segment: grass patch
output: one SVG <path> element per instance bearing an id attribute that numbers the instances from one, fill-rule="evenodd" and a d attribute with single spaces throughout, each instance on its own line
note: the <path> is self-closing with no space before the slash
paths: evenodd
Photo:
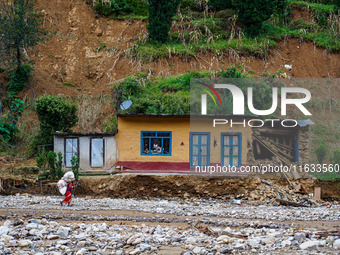
<path id="1" fill-rule="evenodd" d="M 197 45 L 184 45 L 179 43 L 175 43 L 157 44 L 147 42 L 145 43 L 140 43 L 134 44 L 132 48 L 128 49 L 127 54 L 128 56 L 136 58 L 143 61 L 149 61 L 151 62 L 160 58 L 169 58 L 173 55 L 188 57 L 196 55 L 197 49 Z"/>
<path id="2" fill-rule="evenodd" d="M 201 51 L 202 50 L 207 50 L 216 53 L 230 49 L 232 49 L 239 53 L 255 55 L 260 57 L 264 57 L 268 53 L 269 49 L 275 47 L 276 45 L 275 41 L 265 38 L 256 38 L 254 39 L 245 37 L 241 39 L 234 39 L 230 41 L 222 40 L 214 42 L 210 44 L 208 44 L 200 46 Z"/>
<path id="3" fill-rule="evenodd" d="M 63 82 L 62 85 L 70 87 L 74 87 L 76 86 L 72 83 L 68 82 Z"/>
<path id="4" fill-rule="evenodd" d="M 301 7 L 305 7 L 309 8 L 314 12 L 323 12 L 328 14 L 333 13 L 335 13 L 337 10 L 337 6 L 335 5 L 329 5 L 318 3 L 314 3 L 303 1 L 301 1 L 291 0 L 290 3 L 292 6 Z"/>
<path id="5" fill-rule="evenodd" d="M 194 113 L 200 113 L 201 109 L 201 99 L 202 87 L 195 87 L 194 91 L 190 85 L 193 78 L 208 78 L 212 77 L 219 78 L 243 78 L 248 77 L 241 66 L 230 66 L 224 70 L 209 72 L 205 71 L 199 72 L 190 72 L 180 75 L 165 77 L 167 78 L 157 77 L 149 78 L 147 74 L 143 73 L 128 77 L 121 82 L 113 84 L 113 93 L 117 111 L 123 113 L 127 111 L 120 111 L 119 104 L 127 99 L 133 102 L 128 111 L 129 113 L 144 114 L 173 114 L 180 115 Z M 272 87 L 265 81 L 256 83 L 258 95 L 254 101 L 254 104 L 257 109 L 268 109 L 270 103 L 265 100 L 272 92 Z M 212 100 L 208 101 L 210 105 L 209 109 L 214 109 L 214 113 L 221 114 L 232 111 L 232 95 L 227 93 L 222 96 L 227 103 L 222 107 L 214 108 Z M 242 91 L 246 91 L 250 84 L 255 85 L 252 82 L 240 79 L 239 84 Z M 246 109 L 247 114 L 250 112 Z"/>
<path id="6" fill-rule="evenodd" d="M 132 113 L 157 114 L 190 114 L 190 80 L 193 78 L 197 78 L 210 77 L 210 72 L 191 72 L 181 75 L 172 76 L 165 78 L 160 77 L 148 78 L 147 74 L 143 73 L 128 77 L 121 82 L 112 85 L 117 110 L 118 111 L 123 113 L 127 111 L 122 111 L 119 108 L 119 103 L 129 99 L 134 102 L 127 112 Z"/>
<path id="7" fill-rule="evenodd" d="M 320 173 L 317 172 L 313 173 L 309 173 L 312 175 L 321 180 L 329 181 L 330 180 L 339 180 L 340 182 L 340 173 L 332 172 L 328 172 L 322 173 L 322 172 Z"/>
<path id="8" fill-rule="evenodd" d="M 172 30 L 169 36 L 169 42 L 162 44 L 156 44 L 149 42 L 140 41 L 134 44 L 127 52 L 128 57 L 132 57 L 142 61 L 154 61 L 161 58 L 169 58 L 173 56 L 180 56 L 187 59 L 194 56 L 199 52 L 211 52 L 217 55 L 226 51 L 231 50 L 239 54 L 248 55 L 254 55 L 258 57 L 264 57 L 268 54 L 269 50 L 275 47 L 277 42 L 287 37 L 300 39 L 313 42 L 318 46 L 326 49 L 330 52 L 340 52 L 340 20 L 338 15 L 335 15 L 337 8 L 335 5 L 327 5 L 319 3 L 314 3 L 292 0 L 289 5 L 296 8 L 303 7 L 312 15 L 314 22 L 305 22 L 302 20 L 290 21 L 289 16 L 285 17 L 286 22 L 282 22 L 282 17 L 275 14 L 271 20 L 265 22 L 262 34 L 256 38 L 251 38 L 244 35 L 235 22 L 235 11 L 231 9 L 226 10 L 213 14 L 203 16 L 201 15 L 187 14 L 175 17 Z"/>
<path id="9" fill-rule="evenodd" d="M 110 18 L 112 19 L 119 20 L 123 20 L 127 19 L 132 20 L 137 20 L 146 21 L 148 18 L 148 16 L 141 15 L 137 15 L 132 13 L 133 14 L 120 15 L 117 17 L 114 16 Z"/>
<path id="10" fill-rule="evenodd" d="M 131 48 L 126 52 L 129 57 L 134 57 L 142 61 L 149 61 L 151 62 L 161 58 L 169 58 L 172 56 L 179 56 L 187 58 L 195 56 L 196 53 L 201 52 L 206 52 L 219 53 L 228 50 L 233 49 L 238 53 L 255 55 L 259 57 L 265 57 L 271 47 L 272 48 L 276 46 L 276 42 L 272 40 L 265 38 L 257 38 L 253 39 L 245 37 L 241 39 L 234 39 L 230 41 L 222 40 L 214 41 L 210 43 L 204 42 L 195 43 L 191 44 L 184 44 L 177 42 L 172 42 L 159 45 L 152 43 L 148 42 L 144 43 L 137 43 Z"/>
<path id="11" fill-rule="evenodd" d="M 93 50 L 95 51 L 93 52 L 98 53 L 106 48 L 106 44 L 102 42 L 100 42 L 100 45 Z"/>

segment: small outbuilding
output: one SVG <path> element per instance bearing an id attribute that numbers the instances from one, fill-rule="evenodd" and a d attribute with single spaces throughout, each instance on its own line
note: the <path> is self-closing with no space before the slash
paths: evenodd
<path id="1" fill-rule="evenodd" d="M 54 150 L 56 153 L 61 152 L 63 156 L 63 165 L 66 169 L 71 167 L 71 160 L 73 156 L 78 157 L 81 170 L 95 170 L 106 169 L 110 168 L 116 164 L 117 160 L 117 147 L 116 142 L 115 133 L 62 133 L 58 132 L 54 134 Z"/>

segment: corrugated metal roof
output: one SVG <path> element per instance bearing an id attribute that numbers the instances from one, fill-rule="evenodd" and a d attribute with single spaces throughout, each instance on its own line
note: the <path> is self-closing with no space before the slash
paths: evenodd
<path id="1" fill-rule="evenodd" d="M 314 125 L 315 124 L 312 120 L 308 119 L 304 120 L 297 121 L 297 122 L 299 126 L 304 127 L 310 125 Z"/>

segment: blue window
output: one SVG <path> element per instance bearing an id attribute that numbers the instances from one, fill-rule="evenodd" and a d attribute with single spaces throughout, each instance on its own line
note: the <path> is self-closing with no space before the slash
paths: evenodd
<path id="1" fill-rule="evenodd" d="M 203 166 L 209 166 L 210 164 L 210 133 L 197 133 L 193 132 L 195 133 L 190 133 L 190 142 L 189 140 L 190 148 L 189 156 L 190 158 L 190 167 Z"/>
<path id="2" fill-rule="evenodd" d="M 172 133 L 169 131 L 142 131 L 141 134 L 141 155 L 154 156 L 171 156 L 171 143 Z"/>
<path id="3" fill-rule="evenodd" d="M 241 158 L 242 146 L 241 148 L 242 140 L 242 135 L 239 133 L 229 134 L 231 133 L 222 133 L 221 136 L 221 146 L 222 144 L 221 153 L 221 165 L 224 166 L 234 166 L 238 167 L 241 166 Z"/>

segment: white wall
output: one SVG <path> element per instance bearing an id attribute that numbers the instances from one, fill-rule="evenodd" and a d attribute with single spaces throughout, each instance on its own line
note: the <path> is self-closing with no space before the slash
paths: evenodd
<path id="1" fill-rule="evenodd" d="M 91 136 L 79 136 L 79 162 L 81 170 L 95 170 L 110 169 L 118 161 L 117 144 L 116 138 L 113 136 L 105 136 L 104 139 L 105 160 L 104 164 L 104 168 L 92 168 L 90 164 L 90 144 Z M 65 137 L 61 136 L 54 136 L 54 150 L 56 153 L 61 152 L 63 156 L 63 166 L 65 167 L 64 163 L 65 155 L 64 156 L 65 148 Z"/>
<path id="2" fill-rule="evenodd" d="M 64 138 L 62 137 L 54 136 L 54 152 L 59 153 L 57 152 L 61 152 L 63 156 L 63 160 L 64 158 Z"/>

